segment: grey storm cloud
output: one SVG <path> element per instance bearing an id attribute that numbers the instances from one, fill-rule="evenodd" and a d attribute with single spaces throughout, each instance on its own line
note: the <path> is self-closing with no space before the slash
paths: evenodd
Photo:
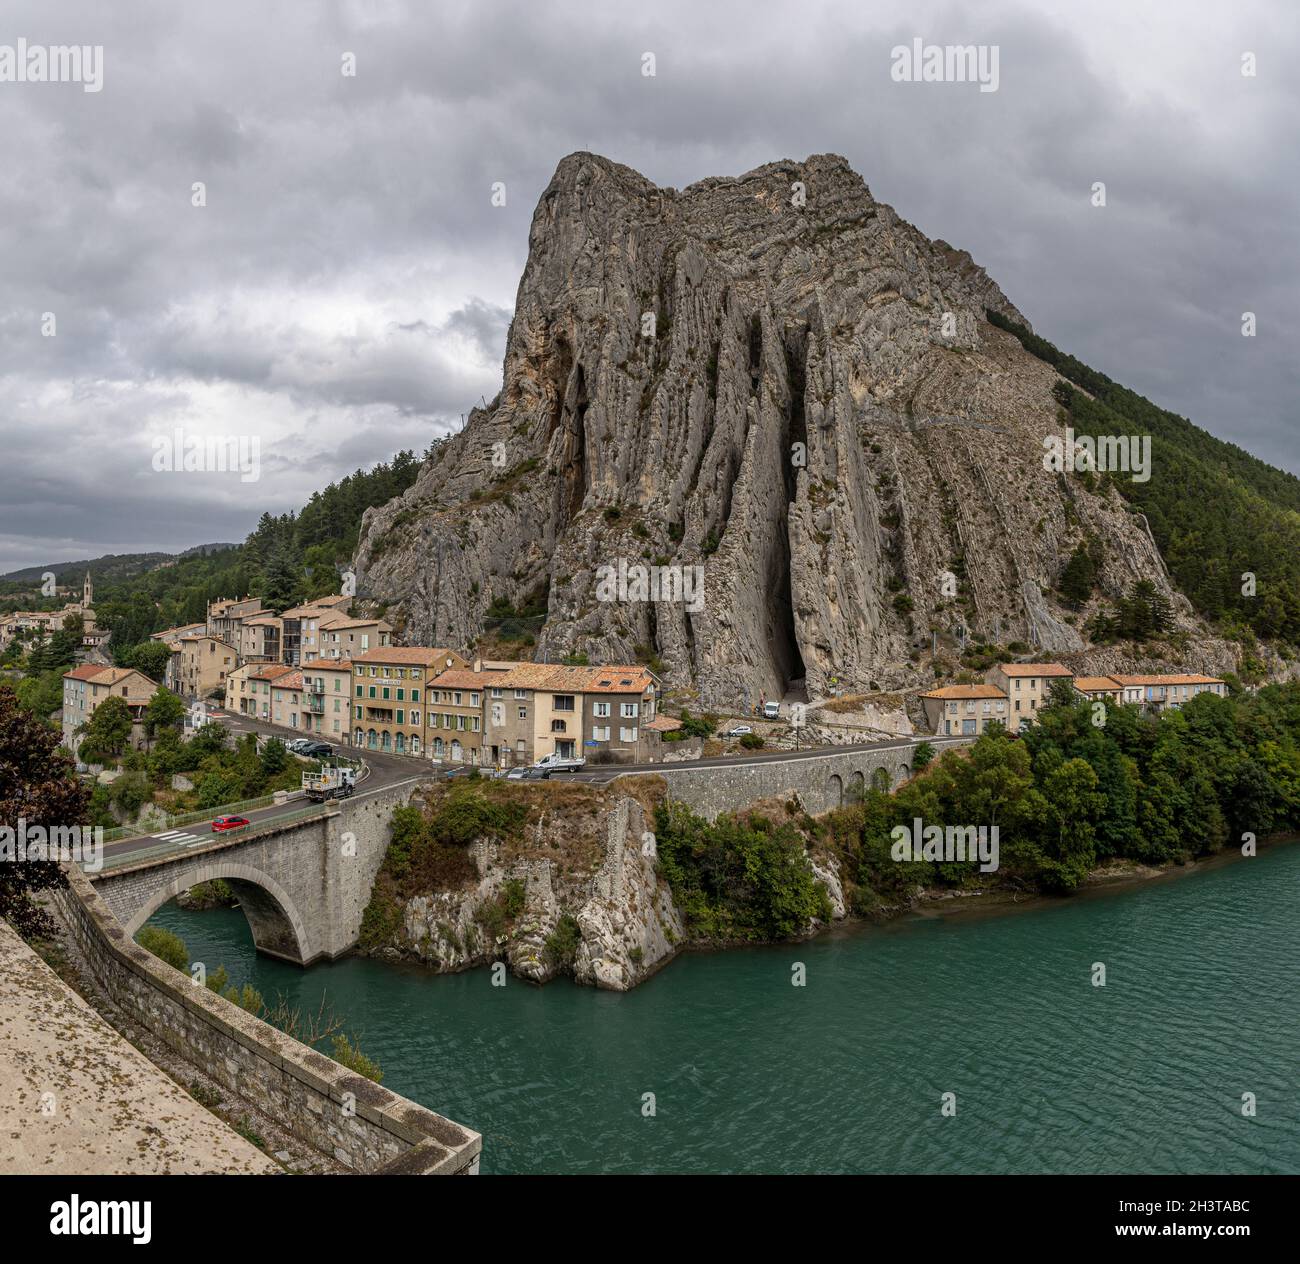
<path id="1" fill-rule="evenodd" d="M 536 199 L 565 153 L 595 149 L 668 186 L 828 150 L 844 154 L 878 196 L 927 233 L 971 251 L 1044 336 L 1117 379 L 1277 464 L 1295 470 L 1297 211 L 1296 141 L 1300 28 L 1281 5 L 1200 1 L 1133 11 L 1127 2 L 883 3 L 661 5 L 351 2 L 283 7 L 238 0 L 215 6 L 10 0 L 0 24 L 0 41 L 102 44 L 105 82 L 97 94 L 71 84 L 0 84 L 0 413 L 7 453 L 0 479 L 0 571 L 70 557 L 243 538 L 263 510 L 294 509 L 328 481 L 408 447 L 420 450 L 499 386 L 504 343 Z M 157 475 L 149 466 L 150 441 L 172 429 L 260 437 L 265 472 L 259 483 Z M 1000 88 L 893 82 L 889 52 L 919 36 L 930 42 L 998 45 Z M 1242 312 L 1257 313 L 1259 336 L 1240 337 Z M 1107 208 L 1090 205 L 1093 182 L 1106 182 Z M 1239 73 L 1245 51 L 1259 55 L 1255 78 Z M 56 314 L 57 336 L 40 336 L 45 312 Z"/>

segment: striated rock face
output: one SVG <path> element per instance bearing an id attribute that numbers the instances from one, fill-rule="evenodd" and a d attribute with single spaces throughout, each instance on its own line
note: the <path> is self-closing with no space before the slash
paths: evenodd
<path id="1" fill-rule="evenodd" d="M 927 238 L 877 200 L 842 158 L 830 154 L 769 164 L 738 178 L 711 178 L 677 192 L 598 156 L 579 153 L 563 159 L 538 205 L 507 346 L 502 393 L 447 442 L 404 496 L 367 514 L 355 562 L 359 593 L 386 603 L 408 643 L 471 645 L 494 598 L 517 607 L 542 594 L 548 611 L 538 654 L 585 652 L 594 663 L 658 656 L 667 685 L 696 690 L 706 705 L 740 707 L 806 679 L 808 694 L 905 688 L 926 682 L 932 632 L 1071 652 L 1083 644 L 1051 593 L 1067 557 L 1088 532 L 1103 542 L 1102 590 L 1116 596 L 1140 578 L 1153 580 L 1188 625 L 1188 603 L 1173 593 L 1145 523 L 1120 502 L 1043 468 L 1043 436 L 1060 432 L 1053 371 L 984 319 L 987 307 L 1028 324 L 968 254 Z M 703 567 L 698 600 L 638 600 L 632 591 L 601 592 L 600 567 L 626 565 Z M 958 577 L 956 596 L 944 592 L 943 571 Z"/>
<path id="2" fill-rule="evenodd" d="M 568 916 L 577 926 L 571 970 L 576 982 L 619 991 L 631 989 L 672 957 L 685 938 L 684 926 L 667 886 L 656 877 L 654 851 L 644 843 L 649 827 L 641 804 L 624 796 L 597 815 L 598 862 L 586 866 L 574 858 L 584 850 L 574 844 L 577 816 L 560 814 L 535 828 L 530 857 L 504 858 L 500 844 L 480 841 L 471 852 L 480 880 L 467 890 L 439 890 L 407 901 L 399 936 L 376 954 L 416 959 L 444 973 L 504 960 L 515 975 L 537 983 L 546 983 L 565 967 L 546 946 Z M 497 940 L 483 922 L 482 909 L 499 898 L 510 881 L 524 884 L 524 907 Z M 535 856 L 549 846 L 556 850 L 555 858 Z"/>

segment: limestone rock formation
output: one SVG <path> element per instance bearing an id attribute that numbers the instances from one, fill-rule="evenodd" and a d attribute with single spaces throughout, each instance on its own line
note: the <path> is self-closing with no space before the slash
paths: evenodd
<path id="1" fill-rule="evenodd" d="M 1171 587 L 1148 529 L 1117 497 L 1045 469 L 1043 438 L 1061 431 L 1051 369 L 986 320 L 986 308 L 1029 324 L 967 253 L 927 238 L 874 196 L 840 156 L 771 163 L 738 178 L 709 178 L 678 192 L 596 155 L 577 153 L 561 161 L 535 212 L 498 396 L 446 442 L 404 496 L 366 514 L 355 563 L 359 593 L 383 603 L 408 643 L 471 645 L 490 610 L 545 600 L 538 654 L 586 653 L 592 662 L 661 662 L 664 681 L 712 706 L 737 708 L 806 680 L 809 697 L 928 684 L 931 637 L 1014 642 L 1061 653 L 1082 648 L 1077 623 L 1053 596 L 1064 561 L 1087 534 L 1102 541 L 1101 590 L 1117 596 L 1139 579 L 1153 580 L 1186 626 L 1191 608 Z M 625 566 L 703 568 L 698 599 L 640 600 L 637 588 L 601 588 L 604 573 Z"/>
<path id="2" fill-rule="evenodd" d="M 410 899 L 403 908 L 401 930 L 393 942 L 376 949 L 377 954 L 415 959 L 444 973 L 505 960 L 513 974 L 540 985 L 568 967 L 578 983 L 619 991 L 629 990 L 669 960 L 685 940 L 684 924 L 666 883 L 657 876 L 653 849 L 645 846 L 648 824 L 643 806 L 631 797 L 620 797 L 591 816 L 559 813 L 537 824 L 529 855 L 505 857 L 500 843 L 480 841 L 471 850 L 479 881 L 467 889 L 433 891 Z M 523 908 L 498 942 L 484 923 L 483 912 L 511 881 L 524 884 Z M 550 946 L 565 916 L 577 924 L 572 962 L 559 961 Z M 591 827 L 598 833 L 598 863 L 582 864 L 586 840 L 574 837 Z"/>

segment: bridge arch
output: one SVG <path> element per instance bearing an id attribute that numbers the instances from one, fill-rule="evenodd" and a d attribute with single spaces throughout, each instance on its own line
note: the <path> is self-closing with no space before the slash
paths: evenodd
<path id="1" fill-rule="evenodd" d="M 843 789 L 843 780 L 839 774 L 832 774 L 829 778 L 827 786 L 827 806 L 831 809 L 842 807 L 844 802 Z"/>
<path id="2" fill-rule="evenodd" d="M 898 770 L 896 786 L 900 786 L 910 779 L 912 771 L 908 764 L 902 764 Z"/>
<path id="3" fill-rule="evenodd" d="M 228 883 L 238 898 L 258 951 L 303 966 L 317 955 L 301 914 L 284 888 L 264 873 L 247 865 L 228 861 L 211 861 L 188 867 L 154 891 L 126 923 L 126 932 L 132 939 L 158 909 L 182 892 L 199 883 L 220 879 Z"/>

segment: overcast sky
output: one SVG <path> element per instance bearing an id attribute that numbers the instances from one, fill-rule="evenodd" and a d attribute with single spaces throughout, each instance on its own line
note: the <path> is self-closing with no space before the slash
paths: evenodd
<path id="1" fill-rule="evenodd" d="M 345 472 L 428 442 L 500 385 L 501 358 L 535 202 L 563 154 L 591 148 L 672 186 L 827 150 L 845 155 L 876 195 L 925 232 L 971 251 L 1042 334 L 1100 370 L 1278 465 L 1299 472 L 1297 425 L 1300 24 L 1290 5 L 1246 2 L 878 3 L 503 3 L 131 3 L 7 0 L 0 15 L 0 45 L 103 45 L 103 85 L 0 82 L 0 570 L 98 555 L 242 540 L 264 509 L 282 513 Z M 997 45 L 999 87 L 894 82 L 891 48 L 920 36 L 928 43 Z M 154 439 L 180 426 L 186 434 L 258 436 L 262 476 L 155 472 Z M 1241 337 L 1242 312 L 1257 313 L 1258 336 Z M 1090 204 L 1093 182 L 1106 182 L 1106 209 Z M 1241 75 L 1242 53 L 1258 55 L 1256 77 Z M 490 205 L 495 181 L 506 183 L 506 207 Z M 41 336 L 44 313 L 55 313 L 55 337 Z M 193 206 L 194 182 L 206 185 L 206 206 Z M 642 75 L 643 53 L 655 54 L 655 76 Z"/>

